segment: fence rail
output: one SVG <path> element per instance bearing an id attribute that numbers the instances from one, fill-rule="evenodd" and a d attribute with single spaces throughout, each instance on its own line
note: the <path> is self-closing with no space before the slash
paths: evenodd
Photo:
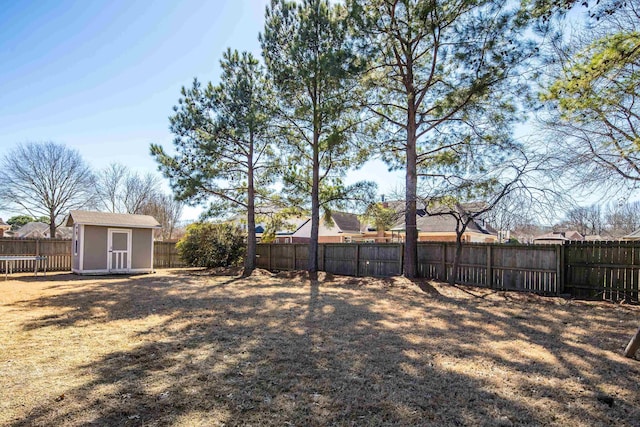
<path id="1" fill-rule="evenodd" d="M 65 239 L 26 239 L 0 238 L 0 255 L 40 255 L 47 256 L 47 271 L 71 271 L 72 260 L 71 259 L 71 240 Z M 185 266 L 184 262 L 178 256 L 175 242 L 168 242 L 160 241 L 154 243 L 154 268 L 172 268 Z M 13 272 L 28 272 L 34 270 L 34 261 L 28 260 L 15 261 Z"/>
<path id="2" fill-rule="evenodd" d="M 525 291 L 553 295 L 565 293 L 582 298 L 598 298 L 639 302 L 640 274 L 640 242 L 573 242 L 565 245 L 527 245 L 463 244 L 457 282 L 486 288 Z M 319 269 L 330 273 L 357 276 L 389 277 L 402 274 L 403 244 L 350 243 L 346 244 L 320 244 L 318 252 Z M 20 239 L 0 238 L 0 255 L 47 255 L 49 271 L 71 271 L 71 241 L 62 239 Z M 257 248 L 257 267 L 273 270 L 301 270 L 307 267 L 309 247 L 305 244 L 260 244 Z M 445 281 L 451 276 L 455 251 L 454 242 L 426 242 L 418 244 L 418 276 Z M 177 254 L 175 242 L 154 242 L 154 268 L 172 268 L 185 266 Z M 34 271 L 33 261 L 15 261 L 14 271 Z"/>
<path id="3" fill-rule="evenodd" d="M 582 298 L 600 298 L 638 302 L 640 278 L 640 242 L 581 242 L 564 245 L 531 245 L 463 244 L 456 282 L 495 289 L 524 291 L 550 295 L 569 294 Z M 335 274 L 388 277 L 402 274 L 403 244 L 352 243 L 348 244 L 319 244 L 318 263 L 320 270 Z M 446 281 L 451 277 L 455 252 L 455 242 L 420 242 L 418 246 L 418 276 Z M 257 250 L 257 267 L 273 270 L 306 269 L 308 253 L 306 244 L 259 244 Z"/>

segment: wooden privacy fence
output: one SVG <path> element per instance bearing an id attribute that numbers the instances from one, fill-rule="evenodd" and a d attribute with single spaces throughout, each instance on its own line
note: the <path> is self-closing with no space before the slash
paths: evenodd
<path id="1" fill-rule="evenodd" d="M 168 241 L 154 241 L 154 268 L 174 268 L 187 266 L 179 257 L 176 247 L 176 242 Z"/>
<path id="2" fill-rule="evenodd" d="M 22 255 L 47 256 L 47 271 L 60 271 L 71 270 L 71 241 L 66 239 L 14 239 L 2 238 L 0 241 L 0 255 Z M 34 271 L 34 261 L 29 260 L 14 261 L 13 272 Z"/>
<path id="3" fill-rule="evenodd" d="M 573 242 L 563 247 L 564 252 L 566 281 L 565 288 L 573 295 L 580 297 L 592 297 L 602 294 L 603 299 L 612 300 L 622 300 L 638 302 L 640 275 L 640 242 Z"/>
<path id="4" fill-rule="evenodd" d="M 0 255 L 38 255 L 47 256 L 47 271 L 71 271 L 71 240 L 63 239 L 22 239 L 0 238 Z M 175 242 L 160 242 L 154 242 L 154 268 L 169 268 L 182 267 L 185 265 L 177 254 Z M 34 261 L 25 261 L 15 261 L 14 272 L 34 271 Z"/>
<path id="5" fill-rule="evenodd" d="M 459 264 L 458 283 L 504 290 L 517 290 L 551 295 L 568 294 L 583 298 L 599 298 L 637 302 L 640 279 L 640 242 L 583 242 L 564 245 L 530 245 L 464 244 Z M 319 269 L 328 273 L 358 276 L 388 277 L 402 274 L 403 244 L 350 243 L 346 244 L 320 244 L 318 254 Z M 418 244 L 418 276 L 446 281 L 451 277 L 455 250 L 455 242 L 426 242 Z M 307 267 L 308 249 L 306 244 L 259 244 L 257 250 L 257 267 L 273 270 L 301 270 Z"/>

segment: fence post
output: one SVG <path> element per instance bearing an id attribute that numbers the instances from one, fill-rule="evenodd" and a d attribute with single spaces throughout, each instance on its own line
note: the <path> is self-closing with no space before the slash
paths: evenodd
<path id="1" fill-rule="evenodd" d="M 447 250 L 446 243 L 443 242 L 441 248 L 442 246 L 442 272 L 443 278 L 442 276 L 442 281 L 445 282 L 447 281 L 447 271 L 446 258 Z"/>
<path id="2" fill-rule="evenodd" d="M 292 270 L 295 271 L 296 269 L 296 243 L 292 244 L 293 252 L 293 266 Z"/>
<path id="3" fill-rule="evenodd" d="M 267 245 L 267 270 L 271 271 L 272 263 L 271 257 L 272 255 L 271 246 L 273 245 L 270 243 L 268 244 Z"/>
<path id="4" fill-rule="evenodd" d="M 359 275 L 359 268 L 360 262 L 359 258 L 360 248 L 360 243 L 356 243 L 356 249 L 355 258 L 356 262 L 355 267 L 355 276 L 358 277 Z"/>
<path id="5" fill-rule="evenodd" d="M 564 272 L 564 243 L 556 246 L 556 295 L 562 293 L 564 288 L 564 275 L 563 270 Z"/>
<path id="6" fill-rule="evenodd" d="M 487 285 L 489 288 L 493 288 L 493 278 L 492 261 L 493 263 L 492 256 L 492 245 L 488 245 L 487 248 L 487 265 L 486 269 L 487 279 Z"/>

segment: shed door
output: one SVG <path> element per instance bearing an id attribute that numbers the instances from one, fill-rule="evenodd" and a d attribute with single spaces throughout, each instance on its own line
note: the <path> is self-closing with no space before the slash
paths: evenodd
<path id="1" fill-rule="evenodd" d="M 131 230 L 108 229 L 108 264 L 110 272 L 125 272 L 131 269 Z"/>

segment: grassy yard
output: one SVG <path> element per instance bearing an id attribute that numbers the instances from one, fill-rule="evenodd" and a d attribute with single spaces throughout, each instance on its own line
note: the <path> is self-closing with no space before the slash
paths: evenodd
<path id="1" fill-rule="evenodd" d="M 274 275 L 258 270 L 250 279 L 210 275 L 191 270 L 177 270 L 130 277 L 81 277 L 63 274 L 36 278 L 23 274 L 0 284 L 0 426 L 103 426 L 328 425 L 611 426 L 640 426 L 640 361 L 622 358 L 621 352 L 640 323 L 640 307 L 576 301 L 429 283 L 413 283 L 401 278 L 383 280 L 322 276 L 312 283 L 299 273 Z"/>

